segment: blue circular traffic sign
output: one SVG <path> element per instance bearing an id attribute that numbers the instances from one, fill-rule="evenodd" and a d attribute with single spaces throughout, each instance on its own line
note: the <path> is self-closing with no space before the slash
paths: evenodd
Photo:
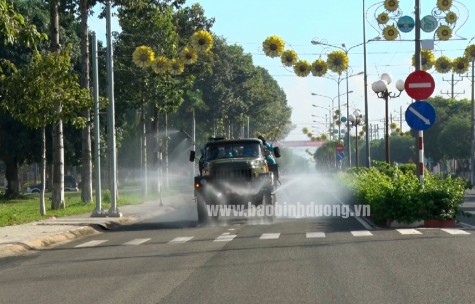
<path id="1" fill-rule="evenodd" d="M 412 129 L 419 130 L 425 130 L 431 127 L 435 123 L 436 113 L 434 107 L 429 103 L 425 101 L 417 101 L 410 104 L 407 109 L 405 113 L 405 118 L 407 123 Z"/>

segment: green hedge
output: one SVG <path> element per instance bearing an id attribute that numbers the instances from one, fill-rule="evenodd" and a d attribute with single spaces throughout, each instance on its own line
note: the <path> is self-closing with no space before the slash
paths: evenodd
<path id="1" fill-rule="evenodd" d="M 415 173 L 415 164 L 399 165 L 392 165 L 384 163 L 377 163 L 374 167 L 348 171 L 341 176 L 345 184 L 351 189 L 357 204 L 368 204 L 371 208 L 371 217 L 377 224 L 383 224 L 393 220 L 404 223 L 409 223 L 420 220 L 431 219 L 453 219 L 457 216 L 463 214 L 459 206 L 463 203 L 467 182 L 461 178 L 445 177 L 425 172 L 423 187 Z"/>

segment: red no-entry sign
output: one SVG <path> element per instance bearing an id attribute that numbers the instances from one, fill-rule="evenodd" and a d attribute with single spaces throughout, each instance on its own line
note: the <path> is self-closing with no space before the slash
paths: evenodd
<path id="1" fill-rule="evenodd" d="M 435 89 L 435 82 L 432 76 L 428 73 L 421 70 L 411 72 L 406 79 L 404 86 L 407 93 L 410 97 L 416 100 L 425 100 L 431 96 Z"/>
<path id="2" fill-rule="evenodd" d="M 344 145 L 340 144 L 336 144 L 335 150 L 337 151 L 335 152 L 342 152 L 344 149 Z"/>

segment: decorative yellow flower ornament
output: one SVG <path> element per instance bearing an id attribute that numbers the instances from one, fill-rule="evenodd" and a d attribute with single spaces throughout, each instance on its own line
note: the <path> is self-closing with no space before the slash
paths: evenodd
<path id="1" fill-rule="evenodd" d="M 312 63 L 311 70 L 312 75 L 315 76 L 320 77 L 325 75 L 327 71 L 328 68 L 326 63 L 325 61 L 321 59 L 317 59 Z"/>
<path id="2" fill-rule="evenodd" d="M 381 13 L 377 16 L 377 20 L 378 24 L 382 24 L 380 25 L 386 24 L 389 20 L 390 19 L 388 14 L 384 12 L 382 13 Z"/>
<path id="3" fill-rule="evenodd" d="M 294 66 L 294 71 L 298 77 L 305 77 L 309 74 L 311 70 L 311 66 L 309 62 L 305 60 L 299 60 Z"/>
<path id="4" fill-rule="evenodd" d="M 287 50 L 283 52 L 281 56 L 281 61 L 284 66 L 290 67 L 294 65 L 297 62 L 298 58 L 297 53 L 293 50 Z"/>
<path id="5" fill-rule="evenodd" d="M 450 39 L 452 35 L 452 30 L 449 26 L 443 25 L 441 26 L 439 26 L 437 30 L 437 35 L 439 39 L 444 41 Z"/>
<path id="6" fill-rule="evenodd" d="M 464 56 L 467 60 L 472 61 L 474 61 L 475 59 L 475 45 L 472 44 L 466 48 L 464 52 Z"/>
<path id="7" fill-rule="evenodd" d="M 179 59 L 171 59 L 169 63 L 169 70 L 172 75 L 179 75 L 183 73 L 184 69 L 184 63 Z"/>
<path id="8" fill-rule="evenodd" d="M 265 52 L 266 56 L 268 56 L 272 58 L 276 57 L 281 56 L 284 50 L 285 44 L 285 42 L 279 37 L 275 35 L 274 35 L 266 38 L 266 39 L 263 43 L 264 54 Z"/>
<path id="9" fill-rule="evenodd" d="M 153 62 L 151 66 L 155 73 L 160 74 L 164 74 L 168 72 L 169 68 L 169 61 L 166 57 L 162 56 L 158 56 Z"/>
<path id="10" fill-rule="evenodd" d="M 422 49 L 424 50 L 421 50 L 421 68 L 424 70 L 428 70 L 432 68 L 435 62 L 435 57 L 431 50 Z M 412 65 L 415 66 L 415 55 L 413 55 L 412 60 Z"/>
<path id="11" fill-rule="evenodd" d="M 463 74 L 467 72 L 469 68 L 469 62 L 466 58 L 462 57 L 455 58 L 452 64 L 452 69 L 454 73 L 459 74 Z"/>
<path id="12" fill-rule="evenodd" d="M 197 60 L 198 57 L 196 53 L 193 48 L 187 47 L 186 47 L 182 50 L 181 55 L 181 59 L 183 60 L 184 64 L 194 64 Z"/>
<path id="13" fill-rule="evenodd" d="M 340 74 L 348 68 L 349 61 L 348 57 L 345 52 L 339 50 L 331 52 L 328 56 L 327 63 L 328 68 L 332 71 L 336 73 Z"/>
<path id="14" fill-rule="evenodd" d="M 191 41 L 191 43 L 194 49 L 198 51 L 205 52 L 207 52 L 211 50 L 214 41 L 212 36 L 208 31 L 202 30 L 200 30 L 192 34 Z"/>
<path id="15" fill-rule="evenodd" d="M 437 8 L 442 11 L 446 11 L 450 9 L 452 5 L 452 0 L 438 0 L 437 3 Z"/>
<path id="16" fill-rule="evenodd" d="M 458 16 L 453 12 L 449 12 L 446 14 L 445 21 L 449 24 L 453 24 L 458 20 Z"/>
<path id="17" fill-rule="evenodd" d="M 154 60 L 155 55 L 154 54 L 153 49 L 149 47 L 143 45 L 136 48 L 132 55 L 134 64 L 139 67 L 142 68 L 146 68 L 150 66 Z"/>
<path id="18" fill-rule="evenodd" d="M 452 67 L 452 63 L 451 59 L 445 56 L 440 56 L 435 62 L 435 68 L 437 72 L 442 73 L 447 73 L 451 71 Z"/>
<path id="19" fill-rule="evenodd" d="M 399 1 L 397 0 L 385 0 L 384 3 L 384 8 L 389 11 L 392 12 L 393 12 L 397 10 L 399 6 Z"/>
<path id="20" fill-rule="evenodd" d="M 383 35 L 386 40 L 394 40 L 398 37 L 399 33 L 398 29 L 395 26 L 391 25 L 390 26 L 386 26 L 383 31 Z"/>

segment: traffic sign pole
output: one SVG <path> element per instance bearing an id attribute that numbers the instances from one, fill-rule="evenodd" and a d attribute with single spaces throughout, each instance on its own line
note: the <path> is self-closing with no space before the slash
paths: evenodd
<path id="1" fill-rule="evenodd" d="M 420 7 L 420 0 L 415 0 L 415 68 L 418 72 L 421 68 L 421 35 Z M 418 133 L 418 138 L 417 143 L 419 152 L 418 159 L 418 171 L 419 181 L 423 188 L 424 185 L 424 147 L 423 132 L 421 129 Z"/>

